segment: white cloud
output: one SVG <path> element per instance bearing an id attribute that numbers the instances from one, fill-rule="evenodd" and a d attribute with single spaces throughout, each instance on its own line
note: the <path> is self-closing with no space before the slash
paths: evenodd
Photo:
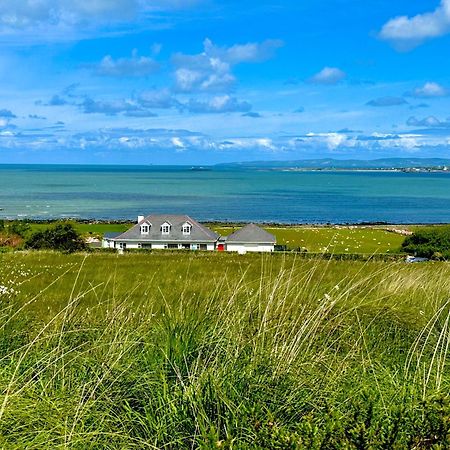
<path id="1" fill-rule="evenodd" d="M 86 98 L 80 105 L 84 113 L 90 114 L 94 113 L 98 113 L 112 116 L 116 115 L 120 113 L 127 113 L 139 111 L 141 110 L 140 106 L 135 102 L 128 100 L 122 100 L 124 99 L 110 101 L 94 100 L 90 98 Z"/>
<path id="2" fill-rule="evenodd" d="M 425 118 L 421 119 L 417 119 L 417 118 L 413 116 L 408 119 L 407 124 L 409 126 L 419 127 L 434 128 L 445 128 L 450 129 L 450 118 L 446 120 L 440 120 L 434 116 L 429 116 Z"/>
<path id="3" fill-rule="evenodd" d="M 131 58 L 122 58 L 114 59 L 109 55 L 105 56 L 99 64 L 95 67 L 95 71 L 98 75 L 114 77 L 145 77 L 158 71 L 160 67 L 158 63 L 153 58 L 142 56 L 138 56 L 137 49 L 133 50 Z"/>
<path id="4" fill-rule="evenodd" d="M 269 40 L 259 43 L 238 44 L 230 47 L 219 47 L 214 44 L 207 38 L 204 42 L 204 49 L 202 53 L 193 55 L 175 54 L 172 59 L 175 69 L 174 75 L 175 79 L 175 89 L 182 92 L 207 91 L 223 92 L 229 89 L 236 81 L 236 79 L 232 72 L 233 66 L 243 63 L 258 63 L 271 58 L 277 49 L 283 45 L 281 41 L 277 40 Z"/>
<path id="5" fill-rule="evenodd" d="M 329 150 L 334 150 L 346 143 L 348 144 L 348 140 L 346 135 L 342 133 L 309 133 L 305 136 L 308 138 L 312 138 L 319 143 L 323 143 L 327 146 Z"/>
<path id="6" fill-rule="evenodd" d="M 423 87 L 419 87 L 410 92 L 407 93 L 408 96 L 419 98 L 429 98 L 444 97 L 450 95 L 450 91 L 439 84 L 435 82 L 426 82 Z"/>
<path id="7" fill-rule="evenodd" d="M 26 37 L 34 42 L 38 39 L 43 40 L 56 40 L 60 41 L 76 39 L 77 36 L 85 36 L 87 31 L 99 26 L 114 23 L 127 23 L 139 16 L 148 16 L 157 21 L 157 15 L 151 13 L 168 11 L 188 7 L 193 7 L 205 0 L 0 0 L 0 34 L 13 36 L 19 33 L 24 38 Z"/>
<path id="8" fill-rule="evenodd" d="M 215 113 L 238 112 L 247 112 L 251 110 L 252 106 L 251 104 L 245 101 L 241 101 L 234 97 L 227 95 L 213 97 L 205 101 L 201 101 L 192 99 L 183 106 L 190 112 L 195 113 Z"/>
<path id="9" fill-rule="evenodd" d="M 159 90 L 150 90 L 142 92 L 139 96 L 137 100 L 142 107 L 147 108 L 167 109 L 180 106 L 180 102 L 174 98 L 171 92 L 167 89 L 161 89 Z"/>
<path id="10" fill-rule="evenodd" d="M 326 67 L 309 79 L 309 82 L 316 84 L 331 85 L 337 84 L 341 81 L 346 78 L 346 73 L 338 68 Z"/>
<path id="11" fill-rule="evenodd" d="M 16 131 L 12 128 L 2 128 L 0 123 L 0 148 L 22 149 L 73 150 L 81 148 L 86 150 L 123 151 L 139 149 L 150 155 L 153 151 L 184 152 L 239 152 L 248 155 L 252 154 L 256 159 L 258 154 L 278 152 L 293 155 L 339 154 L 343 155 L 360 151 L 364 155 L 379 151 L 385 154 L 392 154 L 416 152 L 437 148 L 442 151 L 447 151 L 450 147 L 450 131 L 444 127 L 423 129 L 419 132 L 390 134 L 386 133 L 358 134 L 347 132 L 310 133 L 296 136 L 273 136 L 263 133 L 251 136 L 241 134 L 215 137 L 180 129 L 155 128 L 151 129 L 127 128 L 100 128 L 93 126 L 91 131 L 59 134 L 48 129 Z"/>
<path id="12" fill-rule="evenodd" d="M 45 23 L 56 25 L 63 23 L 68 24 L 74 24 L 88 20 L 105 19 L 130 17 L 137 12 L 138 4 L 138 0 L 42 0 L 38 1 L 34 0 L 3 0 L 0 4 L 0 24 L 6 27 L 17 28 L 24 28 Z"/>
<path id="13" fill-rule="evenodd" d="M 185 147 L 185 145 L 182 140 L 178 137 L 173 137 L 171 140 L 172 143 L 175 148 L 180 149 L 184 149 Z"/>
<path id="14" fill-rule="evenodd" d="M 391 19 L 382 27 L 380 34 L 381 38 L 390 42 L 396 47 L 401 50 L 409 50 L 419 45 L 428 39 L 435 38 L 446 34 L 450 32 L 450 0 L 441 0 L 441 4 L 433 11 L 417 15 L 413 17 L 402 16 Z"/>
<path id="15" fill-rule="evenodd" d="M 213 44 L 211 40 L 206 39 L 204 43 L 204 48 L 205 54 L 215 57 L 231 65 L 242 63 L 258 63 L 272 58 L 277 50 L 285 44 L 280 40 L 268 40 L 258 43 L 237 44 L 230 47 L 219 47 Z"/>

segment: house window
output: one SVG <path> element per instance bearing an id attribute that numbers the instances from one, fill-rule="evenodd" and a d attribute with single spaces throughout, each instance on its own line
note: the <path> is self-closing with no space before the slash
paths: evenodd
<path id="1" fill-rule="evenodd" d="M 166 235 L 170 233 L 170 231 L 171 225 L 167 223 L 163 223 L 165 224 L 162 224 L 161 229 L 162 234 L 164 234 Z"/>
<path id="2" fill-rule="evenodd" d="M 189 223 L 185 223 L 182 227 L 182 231 L 183 235 L 190 235 L 191 231 L 191 225 Z"/>
<path id="3" fill-rule="evenodd" d="M 123 250 L 125 250 L 127 246 L 127 244 L 123 242 L 120 242 L 119 244 L 119 248 Z"/>
<path id="4" fill-rule="evenodd" d="M 145 225 L 141 225 L 140 230 L 141 228 L 141 234 L 148 234 L 150 230 L 150 226 L 147 224 L 143 224 Z"/>

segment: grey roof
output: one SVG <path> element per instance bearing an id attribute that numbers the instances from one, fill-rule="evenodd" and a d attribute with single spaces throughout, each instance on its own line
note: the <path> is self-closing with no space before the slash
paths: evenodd
<path id="1" fill-rule="evenodd" d="M 197 221 L 186 215 L 149 215 L 143 220 L 135 225 L 130 229 L 116 237 L 116 240 L 136 240 L 144 242 L 153 242 L 157 241 L 162 242 L 215 242 L 219 239 L 219 235 L 213 231 L 197 222 Z M 141 234 L 140 225 L 147 223 L 151 225 L 149 234 Z M 163 235 L 161 231 L 161 226 L 166 222 L 171 225 L 170 233 Z M 192 227 L 189 235 L 183 235 L 182 230 L 182 226 L 186 223 L 190 223 Z"/>
<path id="2" fill-rule="evenodd" d="M 236 231 L 227 237 L 226 242 L 229 243 L 249 243 L 272 244 L 276 244 L 276 237 L 270 233 L 265 230 L 254 224 L 249 224 Z"/>
<path id="3" fill-rule="evenodd" d="M 122 234 L 122 232 L 106 232 L 108 233 L 104 233 L 103 237 L 106 239 L 113 239 Z"/>

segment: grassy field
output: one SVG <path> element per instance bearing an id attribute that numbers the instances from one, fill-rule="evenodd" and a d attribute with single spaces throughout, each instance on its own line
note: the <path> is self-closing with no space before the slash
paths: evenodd
<path id="1" fill-rule="evenodd" d="M 265 229 L 277 237 L 277 244 L 282 245 L 286 245 L 289 249 L 306 248 L 309 252 L 320 253 L 389 253 L 398 252 L 405 236 L 374 227 L 283 227 L 265 227 Z M 215 231 L 225 236 L 237 229 L 236 227 L 215 227 Z"/>
<path id="2" fill-rule="evenodd" d="M 286 245 L 289 250 L 301 248 L 314 253 L 331 253 L 344 254 L 361 253 L 365 254 L 384 253 L 394 253 L 399 251 L 404 236 L 391 232 L 379 227 L 317 227 L 295 226 L 286 227 L 279 226 L 275 227 L 265 227 L 268 231 L 276 236 L 278 245 Z M 85 236 L 96 236 L 100 237 L 107 232 L 122 232 L 130 228 L 134 224 L 74 223 L 77 230 Z M 226 236 L 240 227 L 234 226 L 211 225 L 210 227 L 220 234 Z M 31 224 L 32 230 L 42 229 L 48 226 L 47 224 Z"/>
<path id="3" fill-rule="evenodd" d="M 0 254 L 0 448 L 159 449 L 223 448 L 230 449 L 442 449 L 450 446 L 450 381 L 448 348 L 450 343 L 450 266 L 446 262 L 409 265 L 403 263 L 353 262 L 296 259 L 295 254 L 253 255 L 163 253 L 118 255 L 113 254 L 65 255 L 48 252 Z"/>
<path id="4" fill-rule="evenodd" d="M 130 228 L 134 224 L 128 223 L 121 223 L 117 224 L 113 223 L 87 223 L 71 222 L 76 227 L 77 231 L 84 235 L 94 235 L 100 237 L 102 237 L 104 233 L 113 232 L 123 232 Z M 34 223 L 30 224 L 32 231 L 42 230 L 50 226 L 46 223 Z"/>

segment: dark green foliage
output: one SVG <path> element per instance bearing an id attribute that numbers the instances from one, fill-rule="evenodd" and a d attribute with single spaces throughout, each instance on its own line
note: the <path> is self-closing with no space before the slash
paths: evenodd
<path id="1" fill-rule="evenodd" d="M 17 235 L 23 238 L 25 238 L 31 229 L 30 225 L 27 222 L 23 221 L 15 221 L 10 224 L 8 228 L 10 233 Z"/>
<path id="2" fill-rule="evenodd" d="M 18 221 L 18 220 L 10 222 L 5 222 L 4 220 L 0 220 L 0 232 L 4 232 L 8 235 L 14 235 L 19 236 L 24 239 L 29 233 L 31 228 L 30 224 L 24 221 Z"/>
<path id="3" fill-rule="evenodd" d="M 80 235 L 70 223 L 58 224 L 50 227 L 44 230 L 33 233 L 25 242 L 25 248 L 30 249 L 50 249 L 62 251 L 70 253 L 85 250 L 86 246 Z"/>
<path id="4" fill-rule="evenodd" d="M 441 227 L 425 228 L 417 231 L 412 235 L 407 237 L 402 245 L 402 250 L 420 257 L 436 259 L 450 259 L 450 226 L 443 226 Z"/>

